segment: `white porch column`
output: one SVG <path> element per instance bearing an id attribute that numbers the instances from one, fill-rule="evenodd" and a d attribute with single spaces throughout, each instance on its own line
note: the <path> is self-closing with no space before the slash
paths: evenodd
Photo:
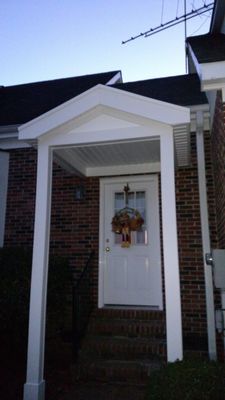
<path id="1" fill-rule="evenodd" d="M 35 223 L 34 234 L 32 272 L 31 284 L 30 305 L 29 331 L 28 344 L 27 373 L 27 379 L 24 388 L 24 400 L 44 400 L 45 394 L 45 383 L 43 379 L 44 360 L 45 330 L 46 303 L 47 287 L 48 264 L 49 242 L 51 199 L 52 165 L 52 150 L 47 146 L 39 142 L 38 149 L 37 180 L 36 193 Z"/>
<path id="2" fill-rule="evenodd" d="M 166 311 L 167 350 L 167 358 L 168 362 L 175 362 L 177 359 L 182 360 L 183 356 L 182 330 L 181 311 L 180 283 L 179 276 L 178 246 L 177 239 L 176 207 L 175 192 L 174 143 L 172 126 L 168 131 L 160 135 L 161 175 L 162 216 L 163 246 L 165 285 Z"/>

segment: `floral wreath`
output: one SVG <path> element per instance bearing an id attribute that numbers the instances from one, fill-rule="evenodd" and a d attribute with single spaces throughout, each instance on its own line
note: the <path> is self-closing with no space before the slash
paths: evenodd
<path id="1" fill-rule="evenodd" d="M 138 210 L 128 207 L 128 193 L 130 190 L 128 183 L 127 184 L 124 188 L 125 196 L 125 202 L 126 206 L 122 209 L 117 212 L 112 219 L 112 231 L 116 233 L 117 234 L 122 234 L 122 240 L 121 247 L 130 247 L 131 243 L 131 231 L 135 231 L 139 230 L 144 223 L 144 220 Z"/>
<path id="2" fill-rule="evenodd" d="M 140 229 L 144 222 L 144 221 L 139 211 L 128 207 L 126 207 L 121 210 L 117 212 L 113 218 L 111 223 L 112 225 L 112 231 L 116 233 L 121 234 L 122 233 L 124 228 L 129 228 L 130 231 L 136 231 Z"/>

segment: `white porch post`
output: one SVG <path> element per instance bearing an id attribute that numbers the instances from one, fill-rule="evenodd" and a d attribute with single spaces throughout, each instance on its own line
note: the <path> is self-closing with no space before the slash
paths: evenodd
<path id="1" fill-rule="evenodd" d="M 24 400 L 44 400 L 45 394 L 45 383 L 43 379 L 44 359 L 45 329 L 46 302 L 47 286 L 48 264 L 49 242 L 51 198 L 52 164 L 52 152 L 50 148 L 42 143 L 39 143 L 38 148 L 37 180 L 36 193 L 35 223 L 34 234 L 32 272 L 30 302 L 30 311 L 29 326 L 28 347 L 27 370 L 27 379 L 24 388 Z"/>
<path id="2" fill-rule="evenodd" d="M 183 356 L 182 330 L 181 311 L 180 283 L 179 278 L 178 244 L 177 239 L 176 208 L 175 191 L 174 144 L 172 127 L 167 131 L 160 135 L 161 175 L 162 216 L 163 240 L 164 267 L 165 281 L 166 313 L 167 348 L 167 358 L 168 362 L 175 362 L 177 359 L 182 360 Z"/>

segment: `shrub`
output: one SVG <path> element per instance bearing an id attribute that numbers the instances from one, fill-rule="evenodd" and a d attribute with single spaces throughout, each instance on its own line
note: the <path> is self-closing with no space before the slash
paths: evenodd
<path id="1" fill-rule="evenodd" d="M 0 250 L 0 325 L 1 333 L 13 336 L 18 340 L 22 339 L 27 333 L 29 302 L 30 283 L 31 261 L 31 252 L 20 248 L 4 248 Z"/>
<path id="2" fill-rule="evenodd" d="M 21 248 L 4 248 L 0 250 L 0 334 L 12 336 L 14 341 L 19 341 L 23 340 L 27 337 L 29 310 L 30 284 L 31 278 L 32 251 Z M 50 257 L 49 264 L 48 290 L 47 313 L 47 323 L 48 331 L 52 334 L 63 329 L 65 319 L 67 303 L 67 291 L 70 277 L 68 264 L 66 260 L 58 257 Z"/>
<path id="3" fill-rule="evenodd" d="M 200 400 L 225 400 L 225 365 L 215 362 L 210 362 L 193 359 L 169 364 L 165 367 L 153 373 L 150 378 L 147 393 L 146 400 Z"/>

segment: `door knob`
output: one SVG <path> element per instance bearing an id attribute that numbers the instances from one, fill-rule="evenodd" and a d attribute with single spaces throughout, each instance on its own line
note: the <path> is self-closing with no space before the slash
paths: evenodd
<path id="1" fill-rule="evenodd" d="M 107 246 L 105 249 L 106 252 L 110 252 L 110 247 Z"/>

